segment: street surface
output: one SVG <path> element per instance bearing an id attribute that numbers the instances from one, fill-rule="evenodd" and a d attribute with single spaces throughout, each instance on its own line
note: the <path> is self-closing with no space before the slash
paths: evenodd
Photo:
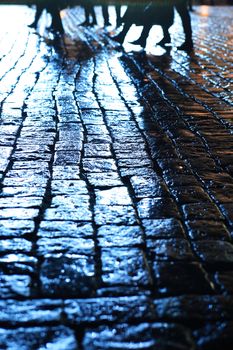
<path id="1" fill-rule="evenodd" d="M 140 35 L 140 29 L 133 27 L 122 47 L 110 38 L 115 32 L 115 11 L 111 8 L 112 27 L 104 30 L 101 13 L 98 8 L 98 26 L 88 28 L 77 25 L 84 20 L 82 9 L 74 8 L 62 12 L 66 35 L 62 39 L 55 37 L 46 30 L 46 16 L 42 18 L 38 33 L 26 26 L 33 21 L 34 9 L 24 6 L 0 6 L 0 90 L 1 94 L 0 133 L 0 349 L 15 350 L 49 349 L 58 350 L 194 350 L 233 349 L 233 134 L 233 38 L 232 29 L 233 7 L 197 7 L 191 15 L 194 34 L 194 52 L 190 55 L 176 49 L 184 40 L 180 19 L 177 15 L 171 31 L 172 45 L 169 53 L 155 45 L 161 38 L 161 27 L 153 27 L 145 51 L 129 43 Z"/>

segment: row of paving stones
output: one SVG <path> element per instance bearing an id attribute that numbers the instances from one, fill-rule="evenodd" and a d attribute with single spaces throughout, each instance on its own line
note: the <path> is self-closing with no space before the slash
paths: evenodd
<path id="1" fill-rule="evenodd" d="M 224 343 L 226 348 L 232 344 L 232 265 L 233 261 L 232 232 L 232 184 L 231 153 L 228 149 L 232 141 L 230 119 L 231 106 L 219 90 L 211 92 L 212 80 L 204 87 L 202 77 L 198 82 L 189 75 L 193 68 L 195 78 L 199 68 L 194 64 L 198 57 L 203 58 L 202 66 L 207 60 L 198 49 L 195 56 L 190 58 L 190 69 L 183 70 L 185 55 L 174 55 L 174 68 L 141 55 L 129 55 L 113 50 L 111 41 L 102 36 L 103 47 L 99 47 L 100 34 L 93 31 L 79 31 L 83 41 L 74 46 L 67 39 L 57 51 L 35 35 L 21 28 L 20 40 L 13 39 L 4 47 L 1 80 L 3 94 L 1 118 L 1 173 L 2 178 L 0 202 L 1 251 L 1 332 L 0 343 L 2 348 L 42 348 L 50 344 L 55 349 L 213 349 Z M 3 60 L 10 55 L 16 58 L 6 71 Z M 215 67 L 217 75 L 222 66 L 219 62 Z"/>

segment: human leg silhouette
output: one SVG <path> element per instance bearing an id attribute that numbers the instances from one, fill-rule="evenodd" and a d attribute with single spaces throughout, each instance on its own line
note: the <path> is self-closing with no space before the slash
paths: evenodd
<path id="1" fill-rule="evenodd" d="M 180 16 L 182 23 L 184 31 L 185 36 L 185 40 L 183 44 L 179 47 L 178 48 L 179 50 L 192 51 L 193 47 L 192 33 L 191 20 L 187 5 L 186 1 L 177 1 L 175 5 L 177 11 Z"/>
<path id="2" fill-rule="evenodd" d="M 108 7 L 107 5 L 102 5 L 102 12 L 104 20 L 104 26 L 110 26 L 111 24 L 109 20 L 109 16 Z"/>
<path id="3" fill-rule="evenodd" d="M 93 26 L 97 24 L 96 16 L 94 8 L 91 4 L 86 4 L 84 5 L 83 5 L 85 16 L 85 20 L 79 25 L 86 26 Z"/>
<path id="4" fill-rule="evenodd" d="M 122 24 L 121 11 L 121 7 L 120 5 L 116 5 L 115 7 L 116 15 L 116 27 L 118 27 Z"/>
<path id="5" fill-rule="evenodd" d="M 48 12 L 51 14 L 52 20 L 51 24 L 51 28 L 54 32 L 62 34 L 64 33 L 64 30 L 60 14 L 60 9 L 58 5 L 56 5 L 50 1 L 49 2 L 46 7 Z"/>
<path id="6" fill-rule="evenodd" d="M 125 23 L 122 30 L 117 36 L 113 37 L 113 39 L 121 44 L 123 44 L 123 43 L 128 32 L 132 24 L 130 23 Z"/>
<path id="7" fill-rule="evenodd" d="M 130 42 L 133 44 L 142 46 L 144 49 L 146 46 L 146 44 L 147 38 L 152 27 L 151 25 L 147 24 L 146 23 L 143 27 L 143 29 L 140 36 L 137 40 Z"/>
<path id="8" fill-rule="evenodd" d="M 170 25 L 166 25 L 166 24 L 162 26 L 163 33 L 163 37 L 161 41 L 160 39 L 160 42 L 157 43 L 157 45 L 164 46 L 167 44 L 170 44 L 171 42 L 171 37 L 169 31 Z"/>
<path id="9" fill-rule="evenodd" d="M 33 28 L 35 28 L 36 29 L 40 18 L 42 14 L 44 9 L 45 9 L 45 6 L 41 4 L 40 5 L 36 5 L 36 11 L 34 21 L 29 25 L 28 26 L 28 27 Z"/>

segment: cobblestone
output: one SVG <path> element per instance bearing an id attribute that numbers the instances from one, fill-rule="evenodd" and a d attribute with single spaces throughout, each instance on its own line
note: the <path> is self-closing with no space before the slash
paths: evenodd
<path id="1" fill-rule="evenodd" d="M 24 6 L 1 6 L 0 21 L 0 88 L 1 94 L 0 127 L 0 349 L 114 350 L 119 349 L 144 350 L 197 350 L 232 349 L 233 313 L 233 208 L 232 65 L 232 7 L 196 6 L 191 14 L 194 40 L 194 52 L 189 54 L 173 47 L 183 41 L 183 34 L 177 12 L 171 29 L 172 45 L 166 52 L 155 45 L 160 29 L 157 25 L 151 30 L 144 52 L 130 43 L 139 33 L 134 26 L 121 47 L 110 38 L 116 32 L 114 7 L 109 8 L 112 26 L 103 30 L 101 8 L 96 6 L 98 25 L 92 28 L 79 26 L 84 17 L 83 8 L 75 6 L 61 12 L 66 35 L 57 38 L 43 28 L 44 15 L 38 33 L 27 26 L 34 14 L 34 9 Z"/>

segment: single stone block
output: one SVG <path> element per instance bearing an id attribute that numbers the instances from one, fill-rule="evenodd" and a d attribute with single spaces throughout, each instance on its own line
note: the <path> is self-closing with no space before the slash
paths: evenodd
<path id="1" fill-rule="evenodd" d="M 55 297 L 87 297 L 91 296 L 95 293 L 96 285 L 94 264 L 94 260 L 92 256 L 78 255 L 72 254 L 68 256 L 62 256 L 52 257 L 46 258 L 41 267 L 40 276 L 41 286 L 42 292 L 44 296 Z"/>
<path id="2" fill-rule="evenodd" d="M 4 209 L 5 208 L 12 208 L 10 209 L 19 208 L 41 208 L 42 206 L 42 204 L 43 198 L 41 197 L 25 196 L 27 197 L 9 197 L 11 198 L 6 197 L 0 198 L 0 210 Z"/>
<path id="3" fill-rule="evenodd" d="M 102 248 L 115 247 L 129 247 L 141 245 L 144 243 L 143 237 L 143 233 L 140 227 L 138 226 L 126 226 L 110 225 L 106 225 L 99 228 L 98 231 L 97 235 L 99 244 Z"/>
<path id="4" fill-rule="evenodd" d="M 112 285 L 116 284 L 127 285 L 131 285 L 146 286 L 150 284 L 151 280 L 145 256 L 142 250 L 134 248 L 129 250 L 125 248 L 115 248 L 113 249 L 103 249 L 101 253 L 102 268 L 103 274 L 102 278 L 104 283 Z"/>
<path id="5" fill-rule="evenodd" d="M 38 237 L 45 237 L 50 238 L 63 237 L 84 238 L 88 238 L 93 237 L 93 228 L 91 223 L 82 222 L 66 221 L 59 221 L 54 220 L 50 221 L 42 221 L 39 228 L 38 233 Z"/>
<path id="6" fill-rule="evenodd" d="M 192 240 L 223 240 L 230 241 L 231 238 L 229 232 L 223 222 L 219 221 L 203 220 L 195 220 L 193 221 L 188 221 L 187 220 L 186 225 L 188 229 L 187 231 L 189 236 Z"/>
<path id="7" fill-rule="evenodd" d="M 215 321 L 233 320 L 233 302 L 232 297 L 228 296 L 216 295 L 211 296 L 209 295 L 183 295 L 183 296 L 163 298 L 161 299 L 157 299 L 154 301 L 155 311 L 155 315 L 160 319 L 169 319 L 170 321 L 185 322 L 189 322 L 196 323 L 199 328 L 200 322 Z"/>
<path id="8" fill-rule="evenodd" d="M 58 221 L 58 220 L 65 221 L 71 221 L 69 220 L 76 221 L 91 221 L 92 217 L 92 213 L 91 212 L 88 208 L 82 207 L 78 207 L 78 208 L 70 210 L 68 209 L 70 208 L 57 208 L 59 209 L 53 208 L 48 208 L 45 213 L 44 218 L 45 220 Z"/>
<path id="9" fill-rule="evenodd" d="M 91 157 L 89 158 L 98 157 L 112 157 L 112 155 L 109 144 L 85 144 L 84 147 L 84 157 L 86 158 Z"/>
<path id="10" fill-rule="evenodd" d="M 12 273 L 15 274 L 23 274 L 34 273 L 38 262 L 36 258 L 32 256 L 24 254 L 17 252 L 17 254 L 16 255 L 14 251 L 13 253 L 7 254 L 0 256 L 0 266 L 5 271 L 10 274 Z"/>
<path id="11" fill-rule="evenodd" d="M 186 186 L 200 186 L 200 184 L 197 180 L 194 175 L 182 174 L 171 174 L 167 173 L 164 175 L 164 179 L 166 183 L 169 188 L 175 187 Z"/>
<path id="12" fill-rule="evenodd" d="M 83 109 L 81 112 L 82 119 L 85 125 L 86 124 L 95 124 L 99 125 L 104 124 L 103 116 L 101 110 L 99 109 L 86 109 L 88 110 Z"/>
<path id="13" fill-rule="evenodd" d="M 45 194 L 46 190 L 46 187 L 38 187 L 24 186 L 10 187 L 6 187 L 4 186 L 2 190 L 1 195 L 3 197 L 21 197 L 29 197 L 33 196 L 35 197 L 39 197 L 43 198 Z"/>
<path id="14" fill-rule="evenodd" d="M 83 160 L 83 167 L 84 171 L 91 173 L 106 172 L 112 172 L 117 170 L 115 162 L 113 159 L 108 159 L 102 158 L 104 159 L 98 158 L 87 158 Z"/>
<path id="15" fill-rule="evenodd" d="M 0 348 L 5 349 L 21 349 L 25 350 L 38 349 L 45 349 L 70 350 L 77 350 L 79 349 L 74 332 L 70 329 L 66 327 L 62 326 L 54 326 L 50 327 L 40 327 L 18 328 L 12 330 L 0 328 Z"/>
<path id="16" fill-rule="evenodd" d="M 192 339 L 191 331 L 187 328 L 180 325 L 170 323 L 154 323 L 150 324 L 145 322 L 137 325 L 119 324 L 114 326 L 103 326 L 93 329 L 87 329 L 84 336 L 83 345 L 83 350 L 114 350 L 118 349 L 131 350 L 137 350 L 141 349 L 146 350 L 166 350 L 168 349 L 177 350 L 181 349 L 181 338 L 182 340 L 182 350 L 194 350 L 194 343 Z"/>
<path id="17" fill-rule="evenodd" d="M 185 238 L 185 232 L 180 221 L 172 218 L 173 219 L 153 219 L 155 220 L 146 219 L 142 220 L 142 221 L 146 236 L 146 238 L 153 239 L 159 239 L 180 238 Z"/>
<path id="18" fill-rule="evenodd" d="M 149 176 L 152 174 L 154 174 L 154 171 L 151 166 L 142 166 L 138 167 L 121 167 L 119 170 L 122 178 L 126 177 L 139 176 L 139 175 L 146 176 L 148 175 Z"/>
<path id="19" fill-rule="evenodd" d="M 50 162 L 50 161 L 52 157 L 52 153 L 45 153 L 47 152 L 42 153 L 38 151 L 37 152 L 27 151 L 29 152 L 23 151 L 18 151 L 17 153 L 16 151 L 12 157 L 12 161 L 26 161 L 24 162 L 31 161 L 37 161 Z"/>
<path id="20" fill-rule="evenodd" d="M 3 253 L 13 252 L 15 253 L 19 252 L 28 253 L 31 251 L 32 247 L 32 243 L 25 239 L 21 238 L 12 238 L 10 239 L 6 239 L 0 240 L 0 251 L 1 255 Z"/>
<path id="21" fill-rule="evenodd" d="M 86 194 L 76 194 L 78 195 L 72 194 L 69 195 L 58 195 L 53 197 L 51 203 L 51 207 L 54 208 L 72 211 L 78 209 L 80 208 L 78 207 L 87 208 L 88 210 L 90 201 L 90 196 Z"/>
<path id="22" fill-rule="evenodd" d="M 135 211 L 133 207 L 134 206 L 127 205 L 121 206 L 123 205 L 113 205 L 109 206 L 105 205 L 99 205 L 95 207 L 94 215 L 95 213 L 95 221 L 97 225 L 115 224 L 128 225 L 132 225 L 137 223 L 137 220 Z"/>
<path id="23" fill-rule="evenodd" d="M 214 200 L 216 202 L 220 204 L 227 203 L 232 203 L 233 193 L 233 185 L 228 185 L 224 184 L 224 186 L 213 188 L 209 188 L 209 193 Z"/>
<path id="24" fill-rule="evenodd" d="M 232 177 L 228 174 L 223 172 L 222 173 L 214 172 L 205 172 L 201 174 L 201 178 L 203 182 L 204 182 L 206 187 L 211 187 L 213 188 L 218 187 L 222 187 L 226 185 L 233 185 L 233 181 Z"/>
<path id="25" fill-rule="evenodd" d="M 59 123 L 79 123 L 81 122 L 81 118 L 80 118 L 79 114 L 78 114 L 74 112 L 70 114 L 66 113 L 63 113 L 58 115 L 58 119 Z"/>
<path id="26" fill-rule="evenodd" d="M 183 186 L 179 187 L 175 187 L 171 189 L 171 192 L 176 199 L 179 204 L 197 203 L 204 202 L 211 202 L 210 198 L 201 187 L 195 186 Z"/>
<path id="27" fill-rule="evenodd" d="M 146 150 L 144 149 L 135 149 L 133 152 L 129 146 L 129 149 L 116 149 L 114 153 L 115 153 L 117 159 L 126 160 L 132 159 L 133 155 L 135 158 L 136 159 L 144 159 L 142 158 L 148 159 L 148 154 Z M 143 164 L 145 164 L 144 162 Z"/>
<path id="28" fill-rule="evenodd" d="M 72 150 L 57 150 L 55 153 L 54 164 L 55 166 L 60 165 L 80 165 L 81 153 L 80 151 Z"/>
<path id="29" fill-rule="evenodd" d="M 78 140 L 83 139 L 83 128 L 81 123 L 61 123 L 59 126 L 59 141 L 67 140 L 71 140 L 71 142 L 74 140 Z M 65 113 L 65 111 L 62 112 Z"/>
<path id="30" fill-rule="evenodd" d="M 22 181 L 26 179 L 30 179 L 31 181 L 39 178 L 40 179 L 48 179 L 50 176 L 48 165 L 46 166 L 45 164 L 43 167 L 41 163 L 41 168 L 38 167 L 38 169 L 34 169 L 31 167 L 32 165 L 33 164 L 29 163 L 28 168 L 20 168 L 20 166 L 17 170 L 16 163 L 15 161 L 14 166 L 14 171 L 13 169 L 8 172 L 7 173 L 7 177 L 8 179 L 13 178 L 15 182 L 16 178 L 17 179 Z M 32 147 L 32 145 L 23 145 L 26 147 Z M 29 186 L 30 186 L 30 184 L 26 184 Z"/>
<path id="31" fill-rule="evenodd" d="M 149 156 L 146 158 L 133 158 L 133 156 L 131 153 L 130 158 L 119 158 L 118 161 L 118 165 L 119 167 L 128 168 L 135 168 L 139 167 L 139 168 L 143 166 L 145 167 L 147 166 L 151 166 L 152 162 Z"/>
<path id="32" fill-rule="evenodd" d="M 35 228 L 35 224 L 33 220 L 0 220 L 0 236 L 3 237 L 20 237 L 27 234 L 32 234 Z"/>
<path id="33" fill-rule="evenodd" d="M 187 166 L 187 164 L 182 160 L 174 158 L 165 159 L 167 158 L 163 159 L 157 159 L 159 166 L 163 171 L 163 173 L 168 174 L 173 174 L 175 175 L 180 174 L 184 175 L 184 174 L 188 175 L 192 174 L 191 168 Z"/>
<path id="34" fill-rule="evenodd" d="M 170 198 L 156 198 L 154 199 L 150 198 L 146 198 L 138 202 L 138 209 L 139 215 L 141 219 L 152 219 L 173 218 L 180 218 L 180 214 L 177 207 L 175 202 Z"/>
<path id="35" fill-rule="evenodd" d="M 105 125 L 103 124 L 99 125 L 93 124 L 87 124 L 86 126 L 87 134 L 100 135 L 106 135 L 104 134 L 108 135 L 108 131 Z"/>
<path id="36" fill-rule="evenodd" d="M 63 179 L 61 180 L 53 180 L 52 183 L 51 187 L 52 191 L 52 195 L 67 195 L 65 196 L 72 195 L 83 195 L 88 194 L 87 186 L 85 182 L 86 181 L 78 180 L 68 180 L 64 181 Z"/>
<path id="37" fill-rule="evenodd" d="M 139 176 L 134 176 L 130 178 L 131 185 L 134 191 L 136 198 L 155 197 L 165 197 L 169 195 L 166 187 L 163 183 L 161 178 L 157 177 L 153 177 Z"/>
<path id="38" fill-rule="evenodd" d="M 176 175 L 166 173 L 164 176 L 164 179 L 166 183 L 169 188 L 171 187 L 190 186 L 190 184 L 193 186 L 200 186 L 200 183 L 199 183 L 194 175 L 182 174 L 174 174 Z"/>
<path id="39" fill-rule="evenodd" d="M 103 297 L 92 299 L 74 299 L 65 301 L 65 308 L 64 310 L 67 315 L 68 321 L 79 325 L 84 323 L 95 324 L 110 322 L 124 322 L 144 320 L 153 320 L 153 306 L 151 300 L 147 297 L 138 295 L 136 296 Z"/>
<path id="40" fill-rule="evenodd" d="M 92 186 L 100 188 L 102 187 L 106 188 L 107 187 L 122 186 L 123 184 L 117 172 L 97 172 L 95 173 L 89 173 L 87 174 L 87 178 L 89 182 Z"/>
<path id="41" fill-rule="evenodd" d="M 75 165 L 56 165 L 58 166 L 53 166 L 53 172 L 52 177 L 53 175 L 53 180 L 79 180 L 80 178 L 79 173 L 80 175 L 80 170 L 79 166 Z"/>
<path id="42" fill-rule="evenodd" d="M 50 322 L 61 322 L 62 300 L 42 299 L 38 299 L 25 301 L 21 301 L 9 299 L 10 300 L 0 300 L 0 324 L 4 325 L 7 323 L 14 326 L 25 325 L 37 325 L 44 324 Z"/>
<path id="43" fill-rule="evenodd" d="M 233 264 L 233 246 L 231 243 L 224 241 L 211 240 L 208 240 L 204 241 L 194 242 L 192 246 L 197 256 L 199 257 L 201 261 L 205 263 L 216 264 Z"/>
<path id="44" fill-rule="evenodd" d="M 195 258 L 191 250 L 190 245 L 188 241 L 184 239 L 159 239 L 157 240 L 147 240 L 147 246 L 150 250 L 150 254 L 151 254 L 154 260 L 176 260 L 180 261 L 195 260 Z"/>
<path id="45" fill-rule="evenodd" d="M 40 176 L 33 175 L 35 176 L 21 178 L 17 177 L 5 177 L 5 178 L 3 182 L 4 186 L 9 187 L 23 186 L 28 187 L 37 187 L 46 188 L 48 180 L 47 177 Z"/>
<path id="46" fill-rule="evenodd" d="M 4 219 L 21 220 L 29 220 L 35 218 L 39 215 L 39 209 L 25 208 L 8 208 L 6 209 L 2 209 L 0 213 L 0 219 Z"/>
<path id="47" fill-rule="evenodd" d="M 214 289 L 213 285 L 209 279 L 207 274 L 200 264 L 196 262 L 154 262 L 153 267 L 153 271 L 156 284 L 156 290 L 159 294 L 168 295 L 191 294 L 206 294 L 211 293 Z"/>
<path id="48" fill-rule="evenodd" d="M 182 206 L 183 212 L 186 219 L 191 220 L 223 220 L 223 217 L 217 206 L 211 203 L 212 204 L 204 203 L 193 203 L 191 204 L 187 204 Z"/>
<path id="49" fill-rule="evenodd" d="M 87 135 L 86 140 L 87 143 L 104 144 L 111 144 L 112 140 L 110 136 L 111 135 Z M 92 159 L 94 159 L 93 157 Z M 88 158 L 87 159 L 88 161 Z"/>
<path id="50" fill-rule="evenodd" d="M 114 205 L 132 205 L 132 202 L 127 189 L 126 187 L 116 187 L 106 190 L 102 190 L 96 191 L 96 205 L 105 205 L 109 206 Z"/>
<path id="51" fill-rule="evenodd" d="M 39 256 L 50 257 L 54 256 L 53 255 L 61 253 L 66 254 L 94 254 L 94 241 L 91 239 L 64 237 L 60 237 L 56 238 L 42 238 L 37 241 L 37 252 Z"/>
<path id="52" fill-rule="evenodd" d="M 1 299 L 6 299 L 18 297 L 29 297 L 30 295 L 30 288 L 31 278 L 27 275 L 8 275 L 0 273 L 0 295 Z"/>

